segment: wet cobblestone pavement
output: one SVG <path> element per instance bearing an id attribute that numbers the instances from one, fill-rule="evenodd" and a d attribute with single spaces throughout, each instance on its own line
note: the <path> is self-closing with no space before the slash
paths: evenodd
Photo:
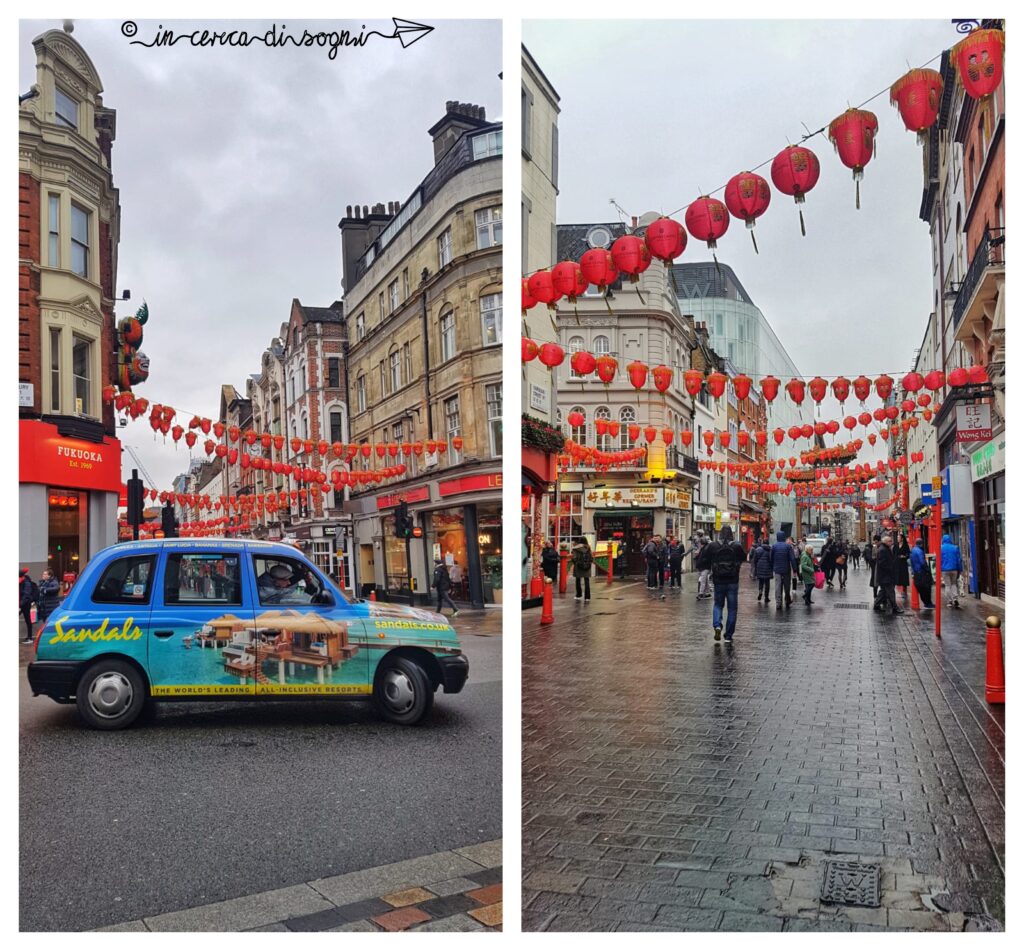
<path id="1" fill-rule="evenodd" d="M 968 598 L 962 611 L 943 610 L 943 640 L 935 641 L 931 611 L 891 618 L 872 612 L 866 571 L 850 572 L 848 590 L 816 591 L 810 610 L 797 600 L 788 612 L 757 603 L 754 583 L 741 580 L 739 624 L 733 645 L 712 641 L 711 601 L 695 601 L 695 575 L 685 574 L 683 591 L 649 592 L 641 581 L 596 586 L 591 604 L 556 597 L 554 624 L 540 627 L 538 610 L 523 615 L 523 929 L 527 931 L 770 930 L 1001 930 L 1004 917 L 1004 709 L 984 702 L 985 616 L 999 611 Z M 825 863 L 831 859 L 880 865 L 881 907 L 827 904 L 819 899 Z"/>

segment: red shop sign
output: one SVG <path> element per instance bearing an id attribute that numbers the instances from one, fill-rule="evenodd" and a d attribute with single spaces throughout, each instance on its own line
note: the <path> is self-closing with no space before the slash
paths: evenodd
<path id="1" fill-rule="evenodd" d="M 55 425 L 35 420 L 19 420 L 19 481 L 23 483 L 39 483 L 71 488 L 119 492 L 121 485 L 121 443 L 116 439 L 104 437 L 102 444 L 60 435 Z"/>
<path id="2" fill-rule="evenodd" d="M 401 492 L 382 495 L 376 497 L 376 502 L 378 510 L 397 506 L 400 502 L 404 501 L 408 503 L 415 502 L 424 501 L 429 499 L 429 486 L 421 486 L 416 488 Z"/>
<path id="3" fill-rule="evenodd" d="M 442 497 L 476 491 L 482 491 L 490 489 L 502 489 L 502 475 L 501 472 L 472 476 L 446 481 L 439 482 L 439 492 Z"/>

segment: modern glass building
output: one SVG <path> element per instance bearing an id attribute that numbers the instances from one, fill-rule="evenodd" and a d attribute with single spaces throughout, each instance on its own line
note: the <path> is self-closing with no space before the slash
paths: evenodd
<path id="1" fill-rule="evenodd" d="M 672 281 L 682 312 L 693 316 L 696 323 L 706 325 L 710 343 L 716 352 L 758 382 L 763 376 L 774 375 L 785 384 L 792 376 L 800 376 L 800 372 L 775 334 L 767 319 L 753 302 L 729 265 L 710 262 L 673 264 L 671 268 Z M 768 406 L 768 430 L 813 422 L 811 410 L 797 406 L 782 395 Z M 795 520 L 795 502 L 793 497 L 778 496 L 773 518 L 776 529 Z"/>

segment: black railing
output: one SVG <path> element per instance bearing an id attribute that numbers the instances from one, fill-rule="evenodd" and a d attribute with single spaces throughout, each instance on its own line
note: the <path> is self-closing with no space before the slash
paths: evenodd
<path id="1" fill-rule="evenodd" d="M 1004 263 L 1005 228 L 985 229 L 982 240 L 977 249 L 964 279 L 959 289 L 952 310 L 953 328 L 957 329 L 976 290 L 983 278 L 986 269 L 990 266 Z"/>

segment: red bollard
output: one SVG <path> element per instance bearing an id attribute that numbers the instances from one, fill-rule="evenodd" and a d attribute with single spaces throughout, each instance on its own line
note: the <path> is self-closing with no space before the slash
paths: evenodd
<path id="1" fill-rule="evenodd" d="M 544 625 L 553 623 L 553 584 L 551 578 L 545 578 L 544 583 L 542 609 L 542 613 L 540 623 Z"/>
<path id="2" fill-rule="evenodd" d="M 375 589 L 372 589 L 370 593 L 369 599 L 372 603 L 377 601 Z"/>
<path id="3" fill-rule="evenodd" d="M 541 596 L 543 588 L 544 575 L 539 571 L 531 578 L 530 587 L 530 597 L 536 597 Z"/>
<path id="4" fill-rule="evenodd" d="M 563 550 L 560 554 L 559 594 L 565 594 L 567 589 L 569 552 Z"/>
<path id="5" fill-rule="evenodd" d="M 1001 620 L 996 616 L 989 616 L 986 620 L 987 631 L 986 640 L 986 683 L 985 692 L 987 702 L 991 704 L 1005 704 L 1005 684 L 1001 630 Z"/>
<path id="6" fill-rule="evenodd" d="M 608 556 L 608 568 L 606 585 L 610 585 L 613 583 L 614 561 L 614 552 L 613 543 L 609 541 Z"/>

